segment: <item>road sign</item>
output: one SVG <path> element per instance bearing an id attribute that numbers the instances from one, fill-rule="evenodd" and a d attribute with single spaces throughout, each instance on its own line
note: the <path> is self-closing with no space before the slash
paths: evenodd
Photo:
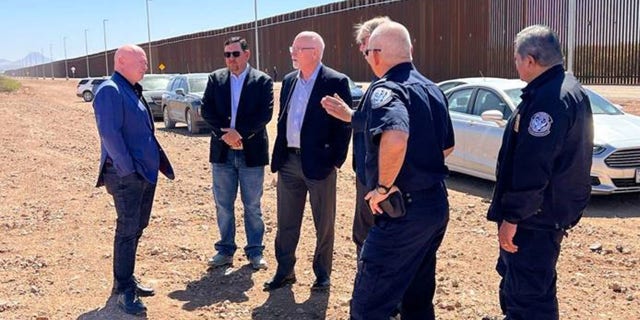
<path id="1" fill-rule="evenodd" d="M 162 63 L 161 62 L 158 66 L 158 69 L 162 71 L 165 69 L 165 65 Z"/>

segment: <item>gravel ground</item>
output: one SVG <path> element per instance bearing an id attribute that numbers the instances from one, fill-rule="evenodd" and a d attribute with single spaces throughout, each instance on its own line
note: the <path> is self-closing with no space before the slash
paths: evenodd
<path id="1" fill-rule="evenodd" d="M 75 95 L 76 81 L 22 80 L 24 87 L 15 93 L 0 95 L 0 214 L 0 319 L 129 319 L 116 306 L 110 294 L 112 250 L 115 214 L 112 200 L 103 189 L 94 188 L 99 157 L 99 144 L 91 105 Z M 355 250 L 351 240 L 351 229 L 354 201 L 354 175 L 348 164 L 338 174 L 338 206 L 332 287 L 329 293 L 311 293 L 309 289 L 314 279 L 311 269 L 314 235 L 310 214 L 307 207 L 296 269 L 298 284 L 266 294 L 261 285 L 273 275 L 275 264 L 273 244 L 276 225 L 275 198 L 275 175 L 267 173 L 264 187 L 263 212 L 266 224 L 265 255 L 271 269 L 254 273 L 241 254 L 237 254 L 232 269 L 207 270 L 206 261 L 214 253 L 213 243 L 218 237 L 210 186 L 211 180 L 208 158 L 208 135 L 189 135 L 183 126 L 168 131 L 157 121 L 157 136 L 173 163 L 177 180 L 160 179 L 151 223 L 141 240 L 136 274 L 157 290 L 156 296 L 143 299 L 149 308 L 148 319 L 347 319 L 355 268 Z M 559 265 L 559 290 L 561 319 L 640 319 L 640 194 L 594 197 L 581 224 L 565 239 Z M 495 225 L 484 220 L 493 183 L 453 173 L 449 180 L 451 219 L 446 237 L 439 253 L 436 310 L 439 319 L 498 319 L 497 276 L 494 269 L 498 249 Z M 640 114 L 640 89 L 636 87 L 594 87 L 631 113 Z M 238 219 L 237 243 L 242 247 L 245 242 L 242 219 Z M 275 138 L 274 119 L 270 125 L 271 139 Z"/>

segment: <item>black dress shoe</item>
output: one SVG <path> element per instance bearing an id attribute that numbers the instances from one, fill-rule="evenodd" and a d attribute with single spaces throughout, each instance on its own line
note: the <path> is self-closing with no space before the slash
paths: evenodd
<path id="1" fill-rule="evenodd" d="M 129 291 L 118 295 L 117 304 L 125 313 L 135 315 L 140 315 L 145 313 L 147 309 L 146 307 L 134 292 Z"/>
<path id="2" fill-rule="evenodd" d="M 295 275 L 291 274 L 291 275 L 284 277 L 277 275 L 274 276 L 271 280 L 264 283 L 264 286 L 263 291 L 270 291 L 284 287 L 284 286 L 296 283 L 297 279 L 296 279 Z"/>
<path id="3" fill-rule="evenodd" d="M 311 288 L 312 291 L 325 291 L 329 290 L 330 286 L 330 281 L 329 279 L 326 279 L 322 280 L 315 280 Z"/>
<path id="4" fill-rule="evenodd" d="M 134 281 L 136 284 L 136 294 L 141 297 L 145 297 L 154 296 L 155 292 L 153 288 L 142 285 L 134 275 Z"/>

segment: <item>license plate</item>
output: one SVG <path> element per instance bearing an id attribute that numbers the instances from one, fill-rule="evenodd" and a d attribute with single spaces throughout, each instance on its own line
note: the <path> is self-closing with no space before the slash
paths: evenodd
<path id="1" fill-rule="evenodd" d="M 636 184 L 640 184 L 640 168 L 638 168 L 637 170 L 636 168 L 635 175 L 635 180 Z"/>

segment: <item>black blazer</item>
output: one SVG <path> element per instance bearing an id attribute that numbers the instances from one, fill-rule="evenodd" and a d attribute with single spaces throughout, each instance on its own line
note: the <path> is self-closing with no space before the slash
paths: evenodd
<path id="1" fill-rule="evenodd" d="M 245 78 L 238 106 L 235 128 L 242 137 L 244 155 L 247 166 L 251 167 L 268 165 L 269 161 L 268 149 L 269 145 L 266 126 L 273 116 L 273 82 L 267 74 L 248 66 L 249 70 Z M 201 114 L 203 119 L 212 127 L 209 162 L 214 163 L 221 163 L 226 162 L 229 146 L 219 138 L 224 134 L 221 129 L 230 127 L 231 117 L 231 96 L 230 71 L 226 68 L 215 70 L 209 77 L 202 101 Z"/>
<path id="2" fill-rule="evenodd" d="M 351 132 L 351 128 L 349 124 L 333 117 L 324 110 L 320 102 L 323 97 L 336 93 L 349 105 L 353 104 L 347 77 L 343 74 L 323 65 L 320 69 L 312 90 L 307 106 L 301 130 L 300 141 L 301 156 L 303 173 L 309 179 L 325 179 L 334 167 L 339 167 L 345 162 Z M 271 170 L 276 173 L 284 164 L 289 154 L 287 147 L 287 122 L 289 101 L 297 79 L 298 70 L 286 75 L 283 80 L 280 96 L 280 107 L 277 128 L 277 135 L 272 156 Z"/>

